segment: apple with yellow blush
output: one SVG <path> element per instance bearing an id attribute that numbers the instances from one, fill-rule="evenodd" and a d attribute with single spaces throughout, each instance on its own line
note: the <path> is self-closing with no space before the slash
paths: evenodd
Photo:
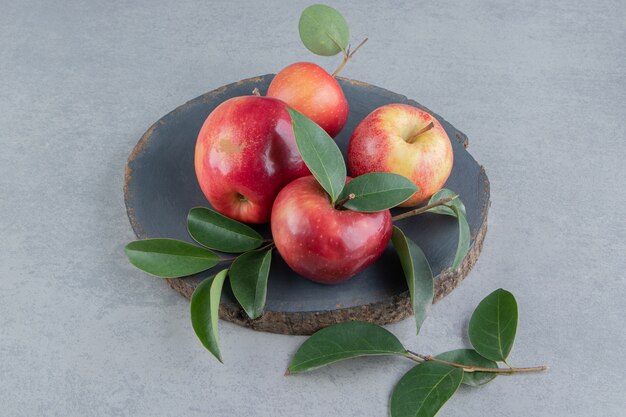
<path id="1" fill-rule="evenodd" d="M 387 172 L 403 175 L 414 183 L 419 190 L 399 206 L 408 207 L 417 205 L 427 200 L 435 193 L 443 187 L 451 172 L 454 158 L 451 142 L 441 124 L 429 113 L 421 109 L 405 104 L 390 104 L 378 108 L 365 117 L 352 134 L 348 149 L 348 165 L 352 176 L 358 176 L 372 172 Z"/>

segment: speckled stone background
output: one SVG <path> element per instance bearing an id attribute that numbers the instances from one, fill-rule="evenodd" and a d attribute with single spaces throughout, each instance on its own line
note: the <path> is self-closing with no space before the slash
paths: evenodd
<path id="1" fill-rule="evenodd" d="M 299 13 L 310 2 L 108 1 L 1 1 L 0 24 L 0 416 L 386 416 L 391 387 L 412 364 L 396 358 L 374 358 L 350 361 L 303 376 L 283 377 L 285 366 L 303 338 L 260 333 L 227 323 L 221 325 L 221 343 L 225 365 L 219 365 L 194 337 L 188 317 L 188 302 L 165 284 L 130 267 L 123 254 L 123 245 L 134 237 L 126 217 L 122 194 L 123 168 L 129 151 L 151 123 L 186 100 L 232 81 L 275 71 L 296 60 L 314 60 L 332 71 L 339 58 L 314 57 L 301 46 L 296 30 Z M 471 153 L 486 167 L 491 183 L 490 228 L 480 260 L 464 283 L 436 306 L 416 339 L 411 319 L 388 327 L 414 350 L 430 353 L 467 346 L 466 327 L 470 313 L 483 296 L 500 286 L 515 292 L 521 308 L 518 336 L 510 361 L 517 366 L 547 363 L 552 369 L 546 374 L 501 378 L 480 389 L 463 388 L 442 410 L 441 416 L 620 416 L 626 407 L 623 357 L 626 284 L 626 221 L 621 209 L 626 205 L 626 5 L 623 1 L 527 1 L 333 2 L 351 22 L 354 41 L 367 35 L 371 39 L 342 74 L 403 93 L 436 111 L 469 136 Z"/>

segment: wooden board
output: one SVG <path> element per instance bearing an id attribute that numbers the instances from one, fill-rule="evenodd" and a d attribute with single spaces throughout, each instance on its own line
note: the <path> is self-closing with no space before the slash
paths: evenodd
<path id="1" fill-rule="evenodd" d="M 138 238 L 168 237 L 193 242 L 186 231 L 186 217 L 190 207 L 209 206 L 198 185 L 194 169 L 194 149 L 198 132 L 207 115 L 218 105 L 228 98 L 250 94 L 255 87 L 264 95 L 273 75 L 264 75 L 225 86 L 196 98 L 179 107 L 159 120 L 145 133 L 129 156 L 125 174 L 124 195 L 130 222 Z M 224 289 L 220 310 L 220 318 L 258 330 L 287 334 L 309 334 L 330 324 L 351 320 L 363 320 L 383 324 L 399 321 L 411 315 L 408 291 L 397 255 L 390 244 L 380 260 L 347 282 L 332 286 L 317 284 L 302 278 L 290 270 L 275 251 L 271 266 L 265 314 L 257 320 L 250 320 L 237 304 L 228 285 Z M 487 216 L 489 205 L 489 182 L 484 170 L 466 150 L 467 137 L 438 115 L 434 115 L 447 131 L 454 148 L 454 167 L 446 186 L 458 193 L 465 204 L 472 237 L 470 250 L 459 269 L 452 271 L 449 267 L 453 261 L 458 237 L 457 224 L 455 218 L 427 213 L 400 221 L 396 224 L 423 249 L 436 276 L 435 301 L 442 298 L 455 288 L 468 273 L 478 258 L 487 229 Z M 354 80 L 338 78 L 350 105 L 350 114 L 347 124 L 336 140 L 345 157 L 351 132 L 364 117 L 377 107 L 391 103 L 405 103 L 429 110 L 404 96 Z M 201 279 L 218 272 L 218 268 L 192 277 L 168 280 L 171 286 L 188 299 Z M 266 238 L 270 236 L 268 224 L 257 228 Z M 406 210 L 393 210 L 393 215 Z"/>

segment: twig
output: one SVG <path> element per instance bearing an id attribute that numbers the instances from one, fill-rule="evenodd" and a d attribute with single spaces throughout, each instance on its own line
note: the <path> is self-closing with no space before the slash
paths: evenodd
<path id="1" fill-rule="evenodd" d="M 505 368 L 490 368 L 467 365 L 445 361 L 434 357 L 417 353 L 408 350 L 405 357 L 416 362 L 421 363 L 428 361 L 439 362 L 451 366 L 462 369 L 466 372 L 484 372 L 504 374 L 539 372 L 549 369 L 546 365 L 532 367 L 512 368 L 513 367 Z"/>
<path id="2" fill-rule="evenodd" d="M 413 216 L 419 214 L 423 213 L 435 207 L 446 204 L 452 201 L 458 197 L 458 195 L 454 195 L 454 196 L 443 198 L 425 206 L 403 213 L 396 216 L 392 217 L 392 221 L 396 221 Z"/>
<path id="3" fill-rule="evenodd" d="M 368 40 L 367 36 L 353 51 L 350 51 L 350 45 L 346 50 L 342 49 L 343 54 L 344 56 L 343 61 L 340 65 L 332 74 L 334 78 L 344 67 L 347 63 L 353 56 Z"/>

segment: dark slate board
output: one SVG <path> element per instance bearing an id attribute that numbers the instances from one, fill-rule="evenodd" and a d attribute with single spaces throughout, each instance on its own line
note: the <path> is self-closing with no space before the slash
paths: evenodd
<path id="1" fill-rule="evenodd" d="M 198 185 L 194 169 L 194 151 L 197 135 L 207 115 L 218 105 L 228 98 L 250 94 L 255 87 L 264 94 L 274 75 L 265 75 L 228 85 L 191 100 L 165 116 L 148 129 L 129 156 L 125 177 L 124 192 L 129 220 L 138 238 L 168 237 L 193 242 L 186 231 L 186 217 L 190 207 L 209 206 Z M 381 258 L 371 266 L 347 282 L 332 286 L 317 284 L 302 278 L 289 269 L 276 251 L 272 261 L 265 314 L 257 320 L 250 320 L 237 305 L 228 286 L 224 290 L 220 312 L 221 318 L 259 330 L 289 334 L 309 334 L 332 323 L 349 320 L 365 320 L 383 324 L 398 321 L 410 315 L 408 291 L 397 255 L 390 244 Z M 447 131 L 454 148 L 454 166 L 446 187 L 457 192 L 465 204 L 472 237 L 472 246 L 461 267 L 454 272 L 449 269 L 454 257 L 458 237 L 456 219 L 428 213 L 400 221 L 396 224 L 423 249 L 436 276 L 436 300 L 442 298 L 460 283 L 477 260 L 487 228 L 487 214 L 489 206 L 489 183 L 484 170 L 466 150 L 468 138 L 438 115 L 434 115 Z M 351 132 L 364 117 L 377 107 L 391 103 L 405 103 L 429 110 L 402 95 L 357 81 L 338 78 L 350 105 L 350 114 L 347 124 L 336 140 L 345 157 Z M 169 280 L 171 286 L 188 298 L 199 281 L 217 272 L 218 268 L 189 278 Z M 256 228 L 269 238 L 269 225 Z M 392 214 L 397 214 L 407 209 L 397 209 Z"/>

